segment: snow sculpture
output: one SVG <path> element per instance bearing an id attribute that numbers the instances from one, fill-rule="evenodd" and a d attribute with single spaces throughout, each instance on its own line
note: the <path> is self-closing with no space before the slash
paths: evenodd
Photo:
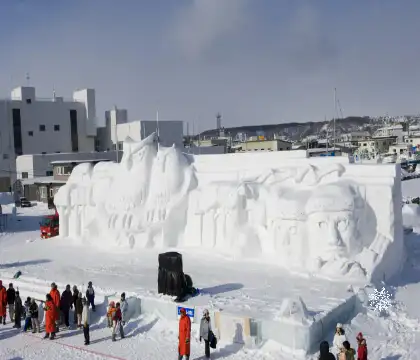
<path id="1" fill-rule="evenodd" d="M 175 147 L 158 147 L 156 136 L 152 135 L 140 142 L 127 139 L 124 143 L 124 155 L 120 163 L 98 163 L 93 168 L 85 164 L 75 168 L 67 184 L 60 189 L 55 200 L 60 216 L 60 234 L 102 246 L 106 243 L 134 248 L 159 247 L 200 247 L 232 256 L 261 258 L 289 269 L 330 277 L 353 277 L 382 280 L 398 272 L 404 256 L 402 237 L 402 227 L 400 181 L 398 165 L 365 165 L 350 164 L 347 158 L 306 158 L 306 153 L 300 151 L 196 156 L 187 155 Z"/>
<path id="2" fill-rule="evenodd" d="M 333 183 L 317 188 L 311 195 L 307 201 L 305 208 L 307 219 L 308 232 L 317 240 L 309 243 L 310 252 L 313 256 L 326 261 L 333 257 L 338 256 L 347 258 L 355 255 L 361 252 L 363 246 L 357 226 L 357 222 L 360 217 L 359 213 L 363 210 L 363 202 L 358 193 L 357 188 L 345 183 Z"/>
<path id="3" fill-rule="evenodd" d="M 185 214 L 187 206 L 187 196 L 190 188 L 195 186 L 194 175 L 188 158 L 174 147 L 166 148 L 157 146 L 155 133 L 138 143 L 127 137 L 123 147 L 124 153 L 120 164 L 110 163 L 97 163 L 82 180 L 79 174 L 82 166 L 87 169 L 88 164 L 82 164 L 75 167 L 67 184 L 58 191 L 55 201 L 61 218 L 62 236 L 80 237 L 89 242 L 97 242 L 97 238 L 104 242 L 133 246 L 138 242 L 144 247 L 155 246 L 155 242 L 169 247 L 172 243 L 176 244 L 183 227 L 177 231 L 178 223 L 185 223 Z M 69 198 L 71 193 L 83 194 L 77 204 L 85 206 L 83 211 L 75 207 L 76 203 Z M 74 218 L 78 220 L 83 213 L 83 222 L 73 221 L 73 226 L 67 226 L 68 221 Z"/>
<path id="4" fill-rule="evenodd" d="M 284 321 L 295 322 L 304 325 L 310 325 L 315 320 L 311 317 L 307 308 L 301 297 L 300 296 L 296 298 L 287 298 L 283 299 L 278 316 Z"/>
<path id="5" fill-rule="evenodd" d="M 276 195 L 278 196 L 271 196 L 268 200 L 267 223 L 269 234 L 269 238 L 268 242 L 270 245 L 269 250 L 278 257 L 279 261 L 283 263 L 288 263 L 292 261 L 299 267 L 305 264 L 306 253 L 308 246 L 306 231 L 306 215 L 304 210 L 305 202 L 305 198 L 310 195 L 304 191 L 297 193 L 291 189 L 282 193 Z"/>

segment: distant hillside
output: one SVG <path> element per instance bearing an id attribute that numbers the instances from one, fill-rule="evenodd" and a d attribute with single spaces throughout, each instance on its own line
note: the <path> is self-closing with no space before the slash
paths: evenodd
<path id="1" fill-rule="evenodd" d="M 283 136 L 292 141 L 298 141 L 308 136 L 316 135 L 321 138 L 326 137 L 328 131 L 331 137 L 333 130 L 333 120 L 328 121 L 299 123 L 289 123 L 262 125 L 256 125 L 236 127 L 225 128 L 225 134 L 230 134 L 234 139 L 239 132 L 248 136 L 264 135 L 268 139 L 272 139 L 274 135 Z M 340 119 L 336 119 L 336 135 L 356 131 L 367 131 L 371 134 L 378 128 L 383 126 L 387 123 L 407 121 L 408 120 L 410 124 L 414 121 L 418 122 L 418 117 L 411 117 L 413 116 L 395 118 L 383 117 L 363 117 L 352 116 Z M 210 138 L 215 137 L 219 134 L 216 129 L 212 129 L 200 133 L 201 138 Z"/>

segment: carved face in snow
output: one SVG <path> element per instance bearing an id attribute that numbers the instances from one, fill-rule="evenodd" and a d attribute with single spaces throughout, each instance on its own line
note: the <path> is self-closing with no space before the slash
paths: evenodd
<path id="1" fill-rule="evenodd" d="M 355 255 L 361 251 L 363 247 L 358 229 L 358 223 L 362 199 L 356 190 L 348 184 L 332 184 L 321 187 L 314 190 L 306 205 L 305 210 L 308 216 L 307 225 L 309 240 L 310 257 L 325 260 L 335 257 L 342 257 L 349 258 Z"/>
<path id="2" fill-rule="evenodd" d="M 306 236 L 305 234 L 306 228 L 305 219 L 306 221 L 306 215 L 304 211 L 303 196 L 299 196 L 294 191 L 288 191 L 276 199 L 275 211 L 272 231 L 274 246 L 277 254 L 281 255 L 284 260 L 293 259 L 301 259 L 302 255 L 303 247 Z"/>

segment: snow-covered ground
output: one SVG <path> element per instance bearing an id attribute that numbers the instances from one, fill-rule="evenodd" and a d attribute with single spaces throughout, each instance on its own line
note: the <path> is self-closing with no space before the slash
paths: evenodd
<path id="1" fill-rule="evenodd" d="M 157 250 L 146 250 L 140 255 L 121 250 L 110 252 L 103 249 L 75 246 L 61 239 L 40 240 L 39 235 L 39 217 L 49 212 L 42 203 L 30 209 L 19 209 L 16 218 L 9 221 L 7 233 L 0 234 L 0 278 L 8 282 L 19 269 L 23 274 L 17 282 L 23 297 L 44 292 L 52 281 L 57 282 L 61 290 L 67 283 L 82 286 L 92 280 L 99 296 L 125 291 L 129 295 L 144 295 L 157 296 Z M 194 298 L 194 304 L 226 309 L 230 312 L 238 312 L 251 316 L 264 311 L 264 317 L 275 317 L 283 297 L 296 293 L 303 297 L 310 311 L 316 313 L 327 309 L 347 296 L 344 284 L 289 276 L 287 272 L 276 267 L 242 260 L 234 261 L 204 252 L 184 251 L 184 271 L 191 275 L 195 285 L 202 290 L 203 295 Z M 177 348 L 177 323 L 163 319 L 157 314 L 147 314 L 131 320 L 126 327 L 127 339 L 112 344 L 104 318 L 97 319 L 91 328 L 91 344 L 88 348 L 83 345 L 83 334 L 79 330 L 62 331 L 55 341 L 41 340 L 42 335 L 23 334 L 12 328 L 10 323 L 0 327 L 0 359 L 51 359 L 55 358 L 78 359 L 165 359 L 176 358 Z M 354 346 L 356 334 L 361 330 L 367 338 L 369 350 L 369 359 L 377 360 L 420 359 L 420 312 L 418 304 L 420 293 L 420 235 L 416 230 L 405 237 L 409 257 L 402 276 L 387 287 L 394 297 L 393 305 L 387 316 L 380 317 L 371 311 L 361 313 L 345 326 L 350 341 Z M 220 344 L 212 359 L 294 359 L 302 358 L 289 353 L 276 343 L 269 341 L 256 348 L 250 348 L 227 342 Z M 403 196 L 415 196 L 420 195 L 420 179 L 403 181 Z M 202 359 L 204 347 L 198 341 L 198 328 L 194 323 L 191 359 Z M 2 212 L 11 212 L 11 205 L 5 205 Z M 303 358 L 315 359 L 317 353 Z M 333 333 L 327 339 L 331 344 Z"/>

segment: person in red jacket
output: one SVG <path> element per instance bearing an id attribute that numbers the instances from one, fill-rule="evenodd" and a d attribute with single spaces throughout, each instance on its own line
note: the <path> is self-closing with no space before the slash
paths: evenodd
<path id="1" fill-rule="evenodd" d="M 190 354 L 190 349 L 191 327 L 191 322 L 189 316 L 187 316 L 186 311 L 183 307 L 180 311 L 181 316 L 179 322 L 179 333 L 178 360 L 182 360 L 183 356 L 185 356 L 186 360 L 189 360 Z"/>
<path id="2" fill-rule="evenodd" d="M 2 322 L 4 326 L 6 323 L 6 316 L 7 298 L 7 293 L 6 289 L 3 285 L 1 279 L 0 282 L 0 323 Z"/>
<path id="3" fill-rule="evenodd" d="M 53 282 L 51 285 L 51 289 L 50 293 L 52 300 L 53 303 L 55 307 L 55 316 L 56 332 L 59 332 L 59 328 L 60 310 L 60 293 L 57 288 L 57 285 Z"/>
<path id="4" fill-rule="evenodd" d="M 357 357 L 358 360 L 367 360 L 367 354 L 368 354 L 366 341 L 364 338 L 362 333 L 360 331 L 356 338 L 358 344 Z"/>
<path id="5" fill-rule="evenodd" d="M 55 337 L 56 323 L 55 325 L 56 313 L 55 305 L 50 294 L 46 294 L 46 301 L 44 307 L 44 311 L 46 312 L 45 317 L 45 334 L 44 339 L 48 339 L 53 340 Z"/>

